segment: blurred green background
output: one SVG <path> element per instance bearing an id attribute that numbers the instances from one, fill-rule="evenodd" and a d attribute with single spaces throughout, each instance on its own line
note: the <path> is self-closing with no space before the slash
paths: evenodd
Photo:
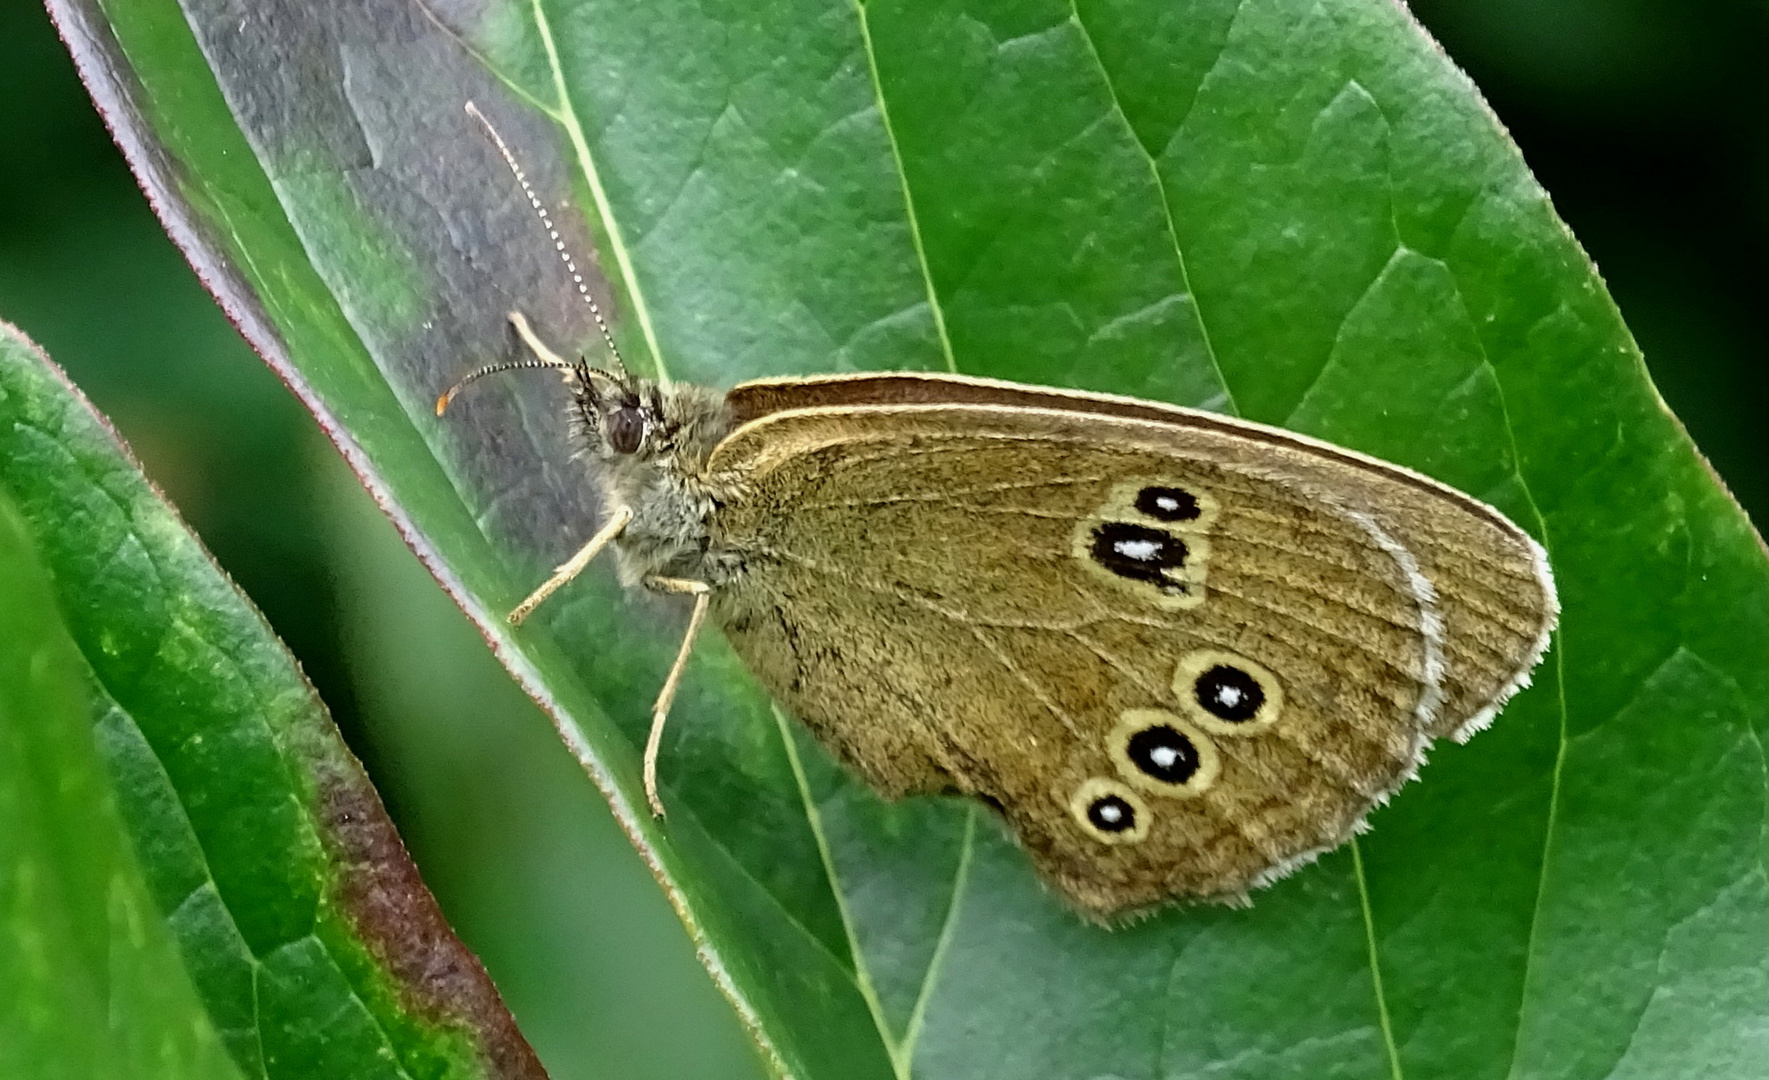
<path id="1" fill-rule="evenodd" d="M 233 332 L 158 227 L 87 99 L 45 15 L 27 0 L 0 4 L 0 315 L 40 341 L 119 427 L 150 472 L 294 650 L 370 771 L 428 881 L 463 938 L 482 957 L 555 1078 L 750 1078 L 762 1071 L 655 886 L 541 716 L 511 683 L 349 475 L 304 411 Z M 1755 520 L 1769 513 L 1768 311 L 1763 282 L 1769 262 L 1768 4 L 1754 0 L 1416 0 L 1412 7 L 1483 90 L 1604 275 L 1642 346 L 1663 394 Z M 470 771 L 493 785 L 456 785 Z"/>

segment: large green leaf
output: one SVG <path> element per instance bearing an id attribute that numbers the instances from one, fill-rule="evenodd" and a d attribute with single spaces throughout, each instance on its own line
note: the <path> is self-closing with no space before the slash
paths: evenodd
<path id="1" fill-rule="evenodd" d="M 157 911 L 135 859 L 94 739 L 80 656 L 59 619 L 54 596 L 18 511 L 0 488 L 0 1075 L 47 1080 L 238 1080 L 239 1076 L 200 1004 Z"/>
<path id="2" fill-rule="evenodd" d="M 126 890 L 107 897 L 103 848 L 82 852 L 75 841 L 104 817 L 93 779 L 55 759 L 72 753 L 50 706 L 8 708 L 8 742 L 30 757 L 44 805 L 24 805 L 21 821 L 61 835 L 63 849 L 42 852 L 72 929 L 86 934 L 87 966 L 104 954 L 90 921 L 107 911 L 126 923 L 165 918 L 133 934 L 146 940 L 169 929 L 183 963 L 167 973 L 167 995 L 187 979 L 241 1075 L 268 1079 L 544 1077 L 479 965 L 450 933 L 361 771 L 287 652 L 144 478 L 113 434 L 51 364 L 13 329 L 0 323 L 0 501 L 14 502 L 54 584 L 54 600 L 77 648 L 88 743 L 95 737 L 153 902 L 136 907 Z M 0 627 L 0 655 L 19 693 L 32 692 L 22 673 L 67 667 L 54 632 L 35 638 L 24 625 L 38 599 L 22 569 L 16 626 Z M 108 1004 L 122 1032 L 146 1026 L 153 997 L 130 983 L 131 951 L 112 947 L 119 990 Z M 82 975 L 72 963 L 66 975 L 68 1003 L 35 1002 L 60 1025 L 81 1023 Z M 61 931 L 56 911 L 20 908 L 18 932 L 50 938 Z M 82 1075 L 77 1055 L 55 1069 L 4 1073 L 9 1076 Z M 168 1053 L 192 1057 L 191 1076 L 203 1058 L 168 1041 Z M 61 800 L 48 799 L 56 782 L 44 769 L 66 777 Z M 27 861 L 22 873 L 46 874 Z"/>
<path id="3" fill-rule="evenodd" d="M 1755 1068 L 1769 996 L 1769 888 L 1763 870 L 1769 576 L 1760 544 L 1660 403 L 1602 283 L 1472 88 L 1390 0 L 1025 0 L 701 3 L 546 0 L 308 3 L 145 0 L 52 0 L 87 77 L 175 234 L 260 351 L 288 378 L 514 673 L 546 704 L 670 892 L 716 976 L 784 1073 L 812 1078 L 1158 1076 L 1746 1076 Z M 667 824 L 638 813 L 637 743 L 683 612 L 617 597 L 604 575 L 580 582 L 519 634 L 497 617 L 593 525 L 581 475 L 566 458 L 558 391 L 536 381 L 484 386 L 441 422 L 428 403 L 460 371 L 513 353 L 502 313 L 523 307 L 554 341 L 591 345 L 594 330 L 499 160 L 461 110 L 471 98 L 497 121 L 558 213 L 628 352 L 675 376 L 722 384 L 769 372 L 921 366 L 1159 397 L 1287 425 L 1422 469 L 1500 506 L 1545 541 L 1562 582 L 1564 631 L 1532 688 L 1469 747 L 1444 747 L 1362 840 L 1260 895 L 1250 910 L 1182 909 L 1112 932 L 1083 924 L 1043 892 L 992 818 L 946 800 L 881 805 L 776 713 L 716 639 L 699 653 L 664 749 Z"/>

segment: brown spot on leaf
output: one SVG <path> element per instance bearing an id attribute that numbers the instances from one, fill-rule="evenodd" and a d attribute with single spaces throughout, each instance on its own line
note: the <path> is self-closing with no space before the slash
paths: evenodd
<path id="1" fill-rule="evenodd" d="M 370 783 L 353 759 L 343 763 L 315 764 L 324 839 L 339 869 L 336 899 L 368 948 L 397 981 L 413 1011 L 433 1022 L 462 1029 L 477 1043 L 487 1063 L 487 1076 L 496 1080 L 547 1080 L 547 1073 L 519 1030 L 478 958 L 455 935 L 425 884 Z"/>

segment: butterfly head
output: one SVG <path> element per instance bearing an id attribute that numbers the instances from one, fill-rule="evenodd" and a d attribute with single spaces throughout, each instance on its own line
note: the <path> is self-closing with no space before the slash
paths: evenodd
<path id="1" fill-rule="evenodd" d="M 622 472 L 651 464 L 696 471 L 731 425 L 721 396 L 699 387 L 641 378 L 630 374 L 616 355 L 614 370 L 593 367 L 587 360 L 565 361 L 539 342 L 520 313 L 510 318 L 535 353 L 532 358 L 488 365 L 470 372 L 450 386 L 435 402 L 438 417 L 467 386 L 487 376 L 510 371 L 540 369 L 558 371 L 571 395 L 570 418 L 578 456 L 605 462 Z"/>
<path id="2" fill-rule="evenodd" d="M 732 427 L 722 395 L 691 384 L 659 382 L 581 368 L 566 377 L 572 392 L 571 417 L 578 457 L 592 462 L 590 477 L 602 489 L 604 505 L 626 507 L 633 515 L 614 546 L 623 579 L 630 583 L 653 575 L 707 579 L 711 569 L 704 564 L 709 542 L 709 523 L 719 501 L 717 485 L 707 476 L 705 466 L 714 446 Z"/>
<path id="3" fill-rule="evenodd" d="M 730 429 L 728 414 L 720 396 L 701 387 L 678 383 L 666 384 L 621 372 L 613 373 L 576 364 L 564 374 L 572 395 L 571 418 L 578 455 L 605 463 L 613 473 L 642 473 L 660 469 L 695 474 L 701 469 L 716 442 Z"/>
<path id="4" fill-rule="evenodd" d="M 576 457 L 596 463 L 588 472 L 602 492 L 604 509 L 627 511 L 627 523 L 613 542 L 624 582 L 631 584 L 653 574 L 693 575 L 708 546 L 708 524 L 719 499 L 704 470 L 714 447 L 732 427 L 724 396 L 698 387 L 639 378 L 629 373 L 611 328 L 545 204 L 528 179 L 508 144 L 476 105 L 469 101 L 465 108 L 491 139 L 539 220 L 602 338 L 612 370 L 593 367 L 585 357 L 571 362 L 551 351 L 519 310 L 508 313 L 509 322 L 528 349 L 530 358 L 485 366 L 465 375 L 436 400 L 438 417 L 467 385 L 494 373 L 520 369 L 552 369 L 561 375 L 571 396 L 569 415 Z"/>
<path id="5" fill-rule="evenodd" d="M 604 505 L 626 507 L 634 516 L 614 548 L 622 555 L 623 578 L 635 580 L 653 574 L 681 576 L 700 572 L 696 561 L 706 548 L 707 524 L 720 496 L 705 467 L 714 447 L 733 427 L 723 395 L 699 386 L 640 378 L 622 369 L 611 371 L 591 366 L 585 359 L 570 363 L 549 355 L 538 359 L 494 365 L 471 372 L 438 400 L 439 415 L 465 385 L 489 374 L 516 369 L 549 368 L 559 372 L 570 396 L 568 412 L 575 457 L 590 463 L 590 479 L 601 489 Z"/>

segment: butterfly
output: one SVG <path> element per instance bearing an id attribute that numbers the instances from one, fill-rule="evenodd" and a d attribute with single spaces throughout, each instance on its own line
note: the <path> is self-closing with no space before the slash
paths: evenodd
<path id="1" fill-rule="evenodd" d="M 719 391 L 631 376 L 607 333 L 613 368 L 559 358 L 516 312 L 510 320 L 534 358 L 477 369 L 441 396 L 437 412 L 477 377 L 517 367 L 557 369 L 569 390 L 573 438 L 606 513 L 600 530 L 510 615 L 517 623 L 607 551 L 625 585 L 693 598 L 689 627 L 658 697 L 644 758 L 646 795 L 661 815 L 656 769 L 660 734 L 697 635 L 713 620 L 768 693 L 882 797 L 954 792 L 983 800 L 1010 826 L 1042 878 L 1084 915 L 1104 919 L 1183 898 L 1236 900 L 1352 836 L 1372 809 L 1415 774 L 1432 739 L 1468 739 L 1523 685 L 1547 648 L 1559 609 L 1544 549 L 1495 508 L 1413 471 L 1277 428 L 1152 401 L 943 374 L 885 373 L 766 379 Z"/>

